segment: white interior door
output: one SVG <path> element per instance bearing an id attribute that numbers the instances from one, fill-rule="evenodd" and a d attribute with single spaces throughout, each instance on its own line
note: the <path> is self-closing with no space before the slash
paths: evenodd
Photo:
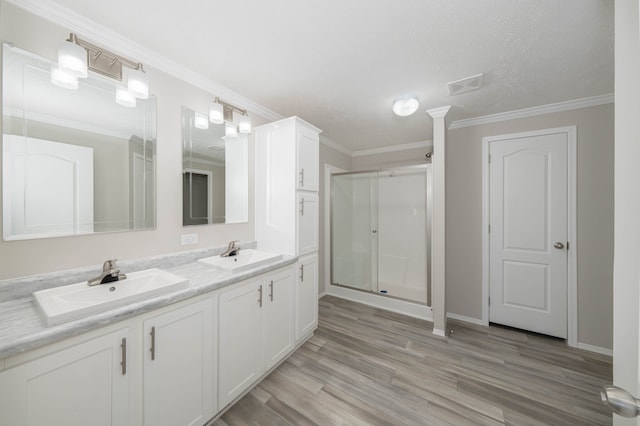
<path id="1" fill-rule="evenodd" d="M 562 132 L 491 141 L 489 145 L 489 209 L 490 231 L 489 237 L 490 275 L 490 321 L 497 323 L 563 338 L 567 338 L 567 250 L 568 226 L 567 222 L 568 196 L 568 140 L 567 133 Z"/>

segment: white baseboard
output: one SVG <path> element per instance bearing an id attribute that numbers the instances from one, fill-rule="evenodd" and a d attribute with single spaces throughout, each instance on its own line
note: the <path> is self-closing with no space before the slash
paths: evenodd
<path id="1" fill-rule="evenodd" d="M 349 288 L 331 285 L 326 293 L 333 296 L 379 308 L 408 316 L 433 322 L 433 313 L 431 307 L 424 305 L 373 293 L 349 289 Z"/>
<path id="2" fill-rule="evenodd" d="M 613 356 L 613 352 L 612 349 L 609 349 L 584 343 L 579 342 L 577 346 L 577 348 L 593 352 L 600 354 L 609 356 Z"/>
<path id="3" fill-rule="evenodd" d="M 326 290 L 321 292 L 320 292 L 318 296 L 319 299 L 328 294 L 329 294 Z"/>
<path id="4" fill-rule="evenodd" d="M 451 313 L 447 313 L 447 318 L 449 318 L 461 321 L 470 323 L 484 326 L 488 326 L 489 325 L 480 319 L 469 317 L 462 315 Z"/>

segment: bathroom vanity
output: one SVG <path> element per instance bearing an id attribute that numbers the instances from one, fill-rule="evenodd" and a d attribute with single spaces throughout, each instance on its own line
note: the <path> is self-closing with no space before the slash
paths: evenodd
<path id="1" fill-rule="evenodd" d="M 167 271 L 189 279 L 189 286 L 169 293 L 47 328 L 30 295 L 4 300 L 0 286 L 0 371 L 0 409 L 3 424 L 19 425 L 52 423 L 70 425 L 203 425 L 242 396 L 311 336 L 317 325 L 317 309 L 308 308 L 317 304 L 317 291 L 305 291 L 296 256 L 286 256 L 269 263 L 231 273 L 218 270 L 195 259 L 206 256 L 202 251 L 146 260 L 145 265 L 121 266 L 124 272 L 133 267 L 168 265 Z M 63 275 L 51 274 L 50 280 Z M 86 270 L 71 273 L 86 274 Z M 38 282 L 48 281 L 40 276 Z"/>

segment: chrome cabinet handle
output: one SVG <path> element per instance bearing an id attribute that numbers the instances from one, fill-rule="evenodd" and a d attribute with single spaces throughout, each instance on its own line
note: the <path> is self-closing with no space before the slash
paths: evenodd
<path id="1" fill-rule="evenodd" d="M 260 307 L 262 307 L 262 301 L 263 289 L 261 284 L 258 290 L 259 294 L 259 297 L 258 302 Z"/>
<path id="2" fill-rule="evenodd" d="M 301 201 L 299 203 L 299 211 L 301 216 L 304 216 L 304 198 L 301 198 Z"/>
<path id="3" fill-rule="evenodd" d="M 121 345 L 120 344 L 121 350 L 121 369 L 122 375 L 126 375 L 127 367 L 127 342 L 126 338 L 122 338 Z"/>
<path id="4" fill-rule="evenodd" d="M 554 248 L 559 249 L 564 249 L 565 245 L 561 242 L 557 242 L 555 243 L 554 244 Z"/>
<path id="5" fill-rule="evenodd" d="M 304 280 L 304 264 L 300 265 L 300 281 L 303 282 Z"/>
<path id="6" fill-rule="evenodd" d="M 299 177 L 299 182 L 300 186 L 304 186 L 304 168 L 301 168 L 301 169 L 299 173 L 300 179 Z"/>
<path id="7" fill-rule="evenodd" d="M 155 327 L 154 325 L 151 329 L 150 333 L 149 333 L 151 337 L 151 348 L 150 346 L 151 359 L 152 361 L 155 360 Z"/>
<path id="8" fill-rule="evenodd" d="M 273 301 L 274 296 L 273 289 L 273 280 L 271 280 L 270 283 L 270 301 Z"/>

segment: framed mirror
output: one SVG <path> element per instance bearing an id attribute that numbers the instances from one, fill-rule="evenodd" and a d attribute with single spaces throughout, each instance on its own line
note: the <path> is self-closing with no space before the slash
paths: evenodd
<path id="1" fill-rule="evenodd" d="M 248 221 L 248 145 L 247 136 L 243 134 L 233 137 L 225 136 L 224 125 L 216 125 L 209 122 L 208 116 L 183 106 L 182 113 L 183 166 L 183 226 L 229 223 L 240 223 Z"/>
<path id="2" fill-rule="evenodd" d="M 156 102 L 154 97 L 144 100 L 138 99 L 135 107 L 127 107 L 116 103 L 116 81 L 93 73 L 79 81 L 76 89 L 63 88 L 52 83 L 52 61 L 3 43 L 3 165 L 2 169 L 3 219 L 3 240 L 14 240 L 155 228 L 155 150 Z"/>

